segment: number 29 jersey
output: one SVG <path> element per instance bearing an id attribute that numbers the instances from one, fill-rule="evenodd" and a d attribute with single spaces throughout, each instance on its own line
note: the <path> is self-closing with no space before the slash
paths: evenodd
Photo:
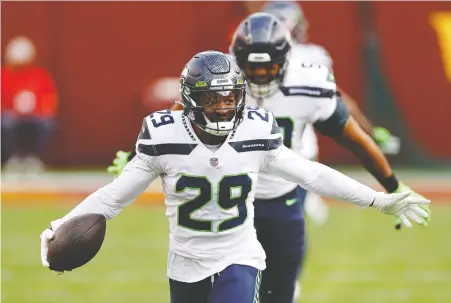
<path id="1" fill-rule="evenodd" d="M 161 176 L 165 198 L 166 212 L 169 221 L 170 239 L 170 250 L 168 260 L 168 276 L 173 279 L 185 282 L 196 282 L 220 271 L 232 264 L 249 265 L 261 270 L 265 269 L 265 254 L 256 236 L 256 232 L 253 224 L 254 210 L 253 204 L 259 172 L 263 168 L 270 153 L 282 145 L 281 134 L 272 114 L 262 109 L 255 108 L 245 110 L 243 120 L 236 130 L 230 133 L 225 141 L 216 151 L 212 151 L 197 138 L 189 120 L 181 111 L 159 111 L 145 118 L 136 145 L 137 156 L 146 162 L 156 174 Z"/>

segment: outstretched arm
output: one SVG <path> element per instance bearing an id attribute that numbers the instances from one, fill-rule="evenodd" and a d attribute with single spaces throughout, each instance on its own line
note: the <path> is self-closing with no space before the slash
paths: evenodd
<path id="1" fill-rule="evenodd" d="M 270 151 L 267 157 L 267 168 L 268 172 L 279 176 L 285 179 L 299 184 L 305 189 L 316 193 L 320 195 L 353 203 L 362 206 L 368 206 L 376 199 L 377 192 L 370 188 L 350 178 L 335 170 L 320 163 L 307 160 L 292 151 L 284 146 L 280 146 L 276 150 Z"/>
<path id="2" fill-rule="evenodd" d="M 346 176 L 335 170 L 317 162 L 313 162 L 303 158 L 284 146 L 281 146 L 276 149 L 268 152 L 265 159 L 266 168 L 269 172 L 284 178 L 285 180 L 297 183 L 305 189 L 327 197 L 345 201 L 356 204 L 362 207 L 371 206 L 386 214 L 398 216 L 407 227 L 412 227 L 409 219 L 421 224 L 424 219 L 428 218 L 428 213 L 418 206 L 430 203 L 430 201 L 420 197 L 408 197 L 410 192 L 399 194 L 385 194 L 374 190 Z"/>
<path id="3" fill-rule="evenodd" d="M 103 215 L 108 219 L 115 216 L 126 206 L 133 202 L 141 193 L 145 191 L 152 181 L 156 179 L 160 174 L 160 169 L 142 158 L 144 156 L 137 155 L 127 164 L 121 174 L 110 183 L 90 195 L 65 216 L 62 219 L 62 223 L 76 216 L 89 213 L 98 213 Z"/>
<path id="4" fill-rule="evenodd" d="M 49 267 L 49 263 L 47 259 L 48 253 L 49 243 L 54 236 L 57 229 L 65 222 L 76 216 L 95 213 L 100 214 L 109 219 L 119 214 L 122 209 L 134 201 L 150 184 L 155 178 L 161 174 L 160 169 L 143 156 L 137 155 L 128 163 L 120 176 L 107 185 L 99 189 L 90 195 L 66 215 L 63 218 L 52 221 L 49 228 L 45 229 L 41 234 L 41 259 L 42 263 L 45 267 Z M 55 272 L 58 274 L 64 273 L 62 272 Z"/>
<path id="5" fill-rule="evenodd" d="M 388 192 L 395 192 L 399 186 L 399 182 L 393 174 L 391 167 L 386 158 L 381 150 L 371 138 L 359 125 L 352 116 L 349 115 L 349 110 L 340 99 L 330 101 L 335 103 L 335 108 L 331 114 L 327 113 L 314 124 L 316 129 L 323 134 L 332 138 L 340 144 L 355 154 L 360 160 L 365 167 L 379 182 Z"/>
<path id="6" fill-rule="evenodd" d="M 399 182 L 393 173 L 391 167 L 382 151 L 372 139 L 360 126 L 353 117 L 349 115 L 348 110 L 344 103 L 340 100 L 335 100 L 336 104 L 335 108 L 332 114 L 328 114 L 326 119 L 319 120 L 313 125 L 323 134 L 331 137 L 343 146 L 354 153 L 365 167 L 379 182 L 388 192 L 399 192 L 412 191 L 410 188 Z M 422 224 L 428 226 L 428 220 L 423 220 Z M 430 213 L 429 207 L 424 206 L 425 210 Z M 421 197 L 417 193 L 413 192 L 414 196 Z M 399 228 L 399 220 L 396 227 Z"/>

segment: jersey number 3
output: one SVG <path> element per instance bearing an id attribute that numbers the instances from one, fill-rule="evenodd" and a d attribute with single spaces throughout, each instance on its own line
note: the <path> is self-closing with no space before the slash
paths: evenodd
<path id="1" fill-rule="evenodd" d="M 226 231 L 243 224 L 247 217 L 246 199 L 251 190 L 252 185 L 252 181 L 247 174 L 241 174 L 239 175 L 232 175 L 224 176 L 217 185 L 218 187 L 216 191 L 213 190 L 213 184 L 205 177 L 184 175 L 176 182 L 176 192 L 179 193 L 189 189 L 193 189 L 198 191 L 198 195 L 194 198 L 182 204 L 178 208 L 178 225 L 185 228 L 196 231 L 209 232 L 219 232 Z M 213 199 L 213 192 L 217 192 L 216 203 L 221 210 L 228 210 L 236 207 L 238 212 L 237 216 L 224 220 L 217 225 L 217 231 L 213 230 L 213 222 L 209 220 L 196 219 L 192 218 L 192 215 L 207 205 Z"/>

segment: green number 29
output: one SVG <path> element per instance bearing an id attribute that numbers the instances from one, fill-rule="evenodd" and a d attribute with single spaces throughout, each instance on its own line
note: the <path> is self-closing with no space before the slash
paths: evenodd
<path id="1" fill-rule="evenodd" d="M 179 193 L 189 189 L 194 189 L 198 191 L 198 195 L 194 198 L 182 204 L 178 208 L 178 225 L 185 228 L 196 231 L 209 232 L 214 232 L 212 221 L 191 218 L 193 214 L 201 209 L 209 203 L 213 197 L 213 185 L 206 177 L 183 175 L 178 180 L 176 184 L 176 192 Z M 238 209 L 238 216 L 224 220 L 217 226 L 217 232 L 226 231 L 243 224 L 247 217 L 247 213 L 246 200 L 252 188 L 252 179 L 246 174 L 232 175 L 225 176 L 219 181 L 218 185 L 216 203 L 220 209 L 227 210 L 234 208 Z M 239 188 L 239 195 L 233 196 L 232 192 L 232 188 Z"/>

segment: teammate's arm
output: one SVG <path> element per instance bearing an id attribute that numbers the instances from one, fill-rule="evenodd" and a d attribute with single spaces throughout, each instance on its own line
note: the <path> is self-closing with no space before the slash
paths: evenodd
<path id="1" fill-rule="evenodd" d="M 335 102 L 335 108 L 332 114 L 326 113 L 327 119 L 317 121 L 314 125 L 317 130 L 323 134 L 332 138 L 340 144 L 354 153 L 360 160 L 365 167 L 379 182 L 388 192 L 393 192 L 398 188 L 399 183 L 394 175 L 388 162 L 380 149 L 367 133 L 363 130 L 353 117 L 349 114 L 349 110 L 341 100 L 337 99 L 330 102 Z"/>
<path id="2" fill-rule="evenodd" d="M 374 126 L 370 120 L 366 117 L 360 109 L 355 100 L 348 94 L 342 90 L 338 89 L 340 92 L 343 101 L 349 109 L 350 114 L 354 117 L 357 122 L 362 128 L 377 144 L 380 147 L 384 154 L 398 154 L 400 149 L 400 139 L 392 134 L 391 134 L 389 130 L 383 127 L 379 126 Z"/>
<path id="3" fill-rule="evenodd" d="M 389 130 L 383 127 L 379 126 L 375 126 L 365 115 L 361 110 L 358 105 L 354 98 L 337 86 L 337 90 L 340 92 L 341 98 L 348 108 L 350 113 L 365 131 L 379 146 L 384 153 L 385 154 L 398 154 L 400 150 L 400 139 L 397 137 L 391 134 Z M 333 60 L 330 55 L 325 49 L 321 47 L 320 49 L 323 53 L 323 65 L 327 67 L 331 71 L 333 71 Z"/>
<path id="4" fill-rule="evenodd" d="M 334 110 L 331 115 L 325 110 L 327 118 L 318 121 L 313 125 L 323 134 L 331 137 L 341 145 L 354 153 L 365 167 L 378 181 L 388 192 L 397 192 L 410 191 L 411 189 L 399 181 L 393 173 L 391 167 L 383 153 L 371 137 L 366 133 L 349 113 L 345 104 L 340 100 L 331 100 L 337 102 Z M 425 220 L 422 224 L 427 226 L 428 222 Z M 416 196 L 421 196 L 416 193 L 413 194 Z"/>

